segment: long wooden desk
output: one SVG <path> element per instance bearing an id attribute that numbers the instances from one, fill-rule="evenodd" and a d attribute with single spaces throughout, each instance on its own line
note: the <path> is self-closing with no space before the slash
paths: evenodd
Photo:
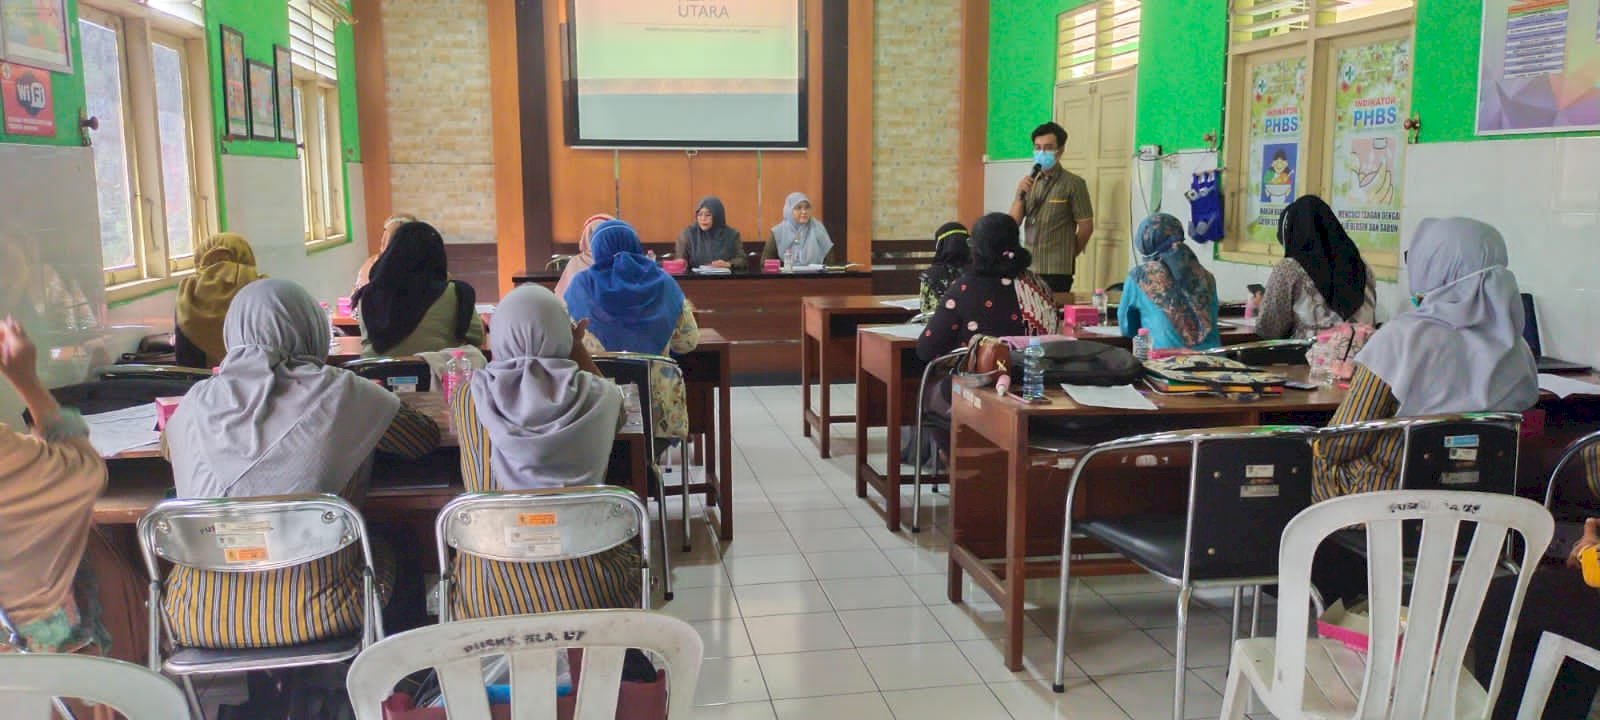
<path id="1" fill-rule="evenodd" d="M 803 434 L 809 438 L 816 432 L 821 458 L 831 457 L 831 424 L 837 422 L 854 422 L 856 415 L 836 415 L 832 413 L 831 389 L 832 381 L 854 377 L 850 372 L 856 360 L 857 328 L 862 325 L 904 322 L 915 315 L 915 311 L 883 304 L 889 300 L 904 300 L 905 296 L 852 295 L 848 296 L 810 296 L 803 298 L 801 337 L 801 371 Z M 820 390 L 818 409 L 812 410 L 811 389 L 814 378 Z"/>

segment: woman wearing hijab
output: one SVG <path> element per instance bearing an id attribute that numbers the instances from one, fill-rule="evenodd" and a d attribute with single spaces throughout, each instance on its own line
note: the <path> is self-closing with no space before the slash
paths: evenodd
<path id="1" fill-rule="evenodd" d="M 408 223 L 417 222 L 417 218 L 408 214 L 398 214 L 387 218 L 383 226 L 378 254 L 371 255 L 363 264 L 359 270 L 352 293 L 357 292 L 369 282 L 369 277 L 373 267 L 387 248 L 394 232 L 400 227 Z"/>
<path id="2" fill-rule="evenodd" d="M 482 321 L 475 308 L 475 291 L 469 284 L 449 279 L 443 240 L 437 230 L 427 223 L 411 221 L 397 229 L 389 245 L 373 269 L 371 282 L 356 293 L 352 300 L 359 306 L 364 356 L 406 356 L 466 345 L 481 346 L 484 335 Z"/>
<path id="3" fill-rule="evenodd" d="M 587 345 L 590 352 L 631 352 L 660 355 L 689 353 L 698 346 L 699 332 L 692 305 L 684 296 L 676 280 L 643 254 L 643 247 L 634 229 L 623 221 L 607 221 L 595 231 L 591 246 L 596 264 L 578 276 L 564 298 L 572 319 L 588 321 Z M 671 364 L 652 363 L 651 399 L 658 440 L 679 439 L 688 437 L 686 390 L 679 370 Z"/>
<path id="4" fill-rule="evenodd" d="M 1344 322 L 1375 325 L 1375 282 L 1359 251 L 1330 207 L 1318 196 L 1305 195 L 1290 203 L 1279 218 L 1278 238 L 1286 255 L 1273 269 L 1268 279 L 1255 329 L 1259 336 L 1266 339 L 1293 338 L 1312 339 L 1320 332 Z"/>
<path id="5" fill-rule="evenodd" d="M 933 312 L 953 281 L 960 277 L 970 262 L 971 253 L 969 245 L 971 237 L 966 227 L 958 222 L 947 222 L 939 227 L 935 234 L 935 255 L 929 268 L 922 272 L 919 277 L 920 312 L 925 314 Z"/>
<path id="6" fill-rule="evenodd" d="M 1538 396 L 1537 372 L 1533 356 L 1522 335 L 1524 319 L 1516 278 L 1507 267 L 1507 250 L 1499 231 L 1483 222 L 1465 218 L 1429 219 L 1420 222 L 1406 255 L 1406 273 L 1415 309 L 1397 316 L 1376 332 L 1357 356 L 1349 391 L 1330 422 L 1337 425 L 1387 418 L 1463 412 L 1522 411 L 1532 407 Z M 1370 433 L 1319 441 L 1315 468 L 1314 501 L 1366 491 L 1392 489 L 1400 464 L 1400 436 L 1378 436 Z"/>
<path id="7" fill-rule="evenodd" d="M 374 450 L 416 460 L 436 448 L 441 434 L 434 420 L 404 406 L 396 396 L 349 371 L 325 365 L 330 338 L 326 316 L 303 288 L 284 280 L 263 280 L 246 287 L 235 299 L 223 326 L 228 352 L 215 376 L 194 385 L 167 424 L 164 439 L 179 498 L 236 498 L 311 493 L 335 493 L 358 505 L 363 498 Z M 167 578 L 162 607 L 177 645 L 213 648 L 257 648 L 306 643 L 347 635 L 361 627 L 361 550 L 353 546 L 324 558 L 294 567 L 257 573 L 208 572 L 177 567 Z M 394 561 L 385 544 L 374 544 L 381 596 L 386 598 L 393 585 Z"/>
<path id="8" fill-rule="evenodd" d="M 1120 329 L 1124 336 L 1134 337 L 1141 328 L 1149 328 L 1153 349 L 1208 349 L 1220 346 L 1217 318 L 1219 305 L 1215 279 L 1184 242 L 1184 230 L 1181 221 L 1166 213 L 1156 213 L 1142 222 L 1135 237 L 1135 248 L 1141 260 L 1128 273 L 1118 311 Z"/>
<path id="9" fill-rule="evenodd" d="M 812 216 L 812 204 L 803 192 L 792 192 L 786 198 L 782 221 L 772 228 L 772 236 L 763 248 L 762 259 L 781 259 L 787 265 L 824 265 L 833 261 L 833 243 L 823 223 Z"/>
<path id="10" fill-rule="evenodd" d="M 491 344 L 493 360 L 460 388 L 451 403 L 461 448 L 461 471 L 467 492 L 564 487 L 602 483 L 617 432 L 626 420 L 621 390 L 601 375 L 582 341 L 587 322 L 573 323 L 558 298 L 544 287 L 523 284 L 504 297 L 497 308 Z M 578 559 L 539 563 L 503 563 L 463 554 L 459 558 L 455 603 L 461 617 L 472 618 L 599 608 L 637 607 L 640 597 L 638 551 L 626 543 L 606 552 Z M 601 258 L 597 233 L 597 268 Z"/>
<path id="11" fill-rule="evenodd" d="M 578 253 L 570 258 L 566 264 L 555 288 L 554 293 L 559 297 L 565 297 L 566 291 L 572 281 L 578 274 L 592 266 L 594 262 L 591 249 L 591 241 L 593 232 L 602 224 L 615 218 L 602 212 L 591 216 L 585 221 L 579 237 L 578 246 Z"/>
<path id="12" fill-rule="evenodd" d="M 1059 320 L 1051 291 L 1046 284 L 1028 269 L 1032 261 L 1031 254 L 1020 245 L 1020 232 L 1016 221 L 1005 213 L 990 213 L 977 221 L 972 229 L 972 264 L 950 287 L 930 319 L 917 347 L 918 356 L 926 362 L 966 344 L 973 334 L 1008 336 L 1053 334 L 1059 330 Z"/>
<path id="13" fill-rule="evenodd" d="M 208 368 L 216 366 L 226 353 L 223 337 L 223 325 L 230 303 L 239 291 L 248 284 L 264 276 L 258 272 L 252 248 L 243 236 L 235 233 L 219 233 L 202 242 L 195 252 L 196 268 L 194 274 L 180 281 L 176 312 L 177 318 L 174 344 L 177 364 L 185 367 Z"/>
<path id="14" fill-rule="evenodd" d="M 691 268 L 706 266 L 742 270 L 747 266 L 739 231 L 727 225 L 725 208 L 720 199 L 709 195 L 696 206 L 695 222 L 684 229 L 676 241 L 675 252 L 678 257 L 686 260 Z"/>

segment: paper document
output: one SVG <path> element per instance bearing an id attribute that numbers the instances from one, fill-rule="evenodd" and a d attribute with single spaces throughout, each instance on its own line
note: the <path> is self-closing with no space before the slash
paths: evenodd
<path id="1" fill-rule="evenodd" d="M 1545 373 L 1539 373 L 1538 378 L 1539 389 L 1553 393 L 1563 399 L 1573 395 L 1600 395 L 1600 385 L 1581 381 L 1557 375 Z"/>
<path id="2" fill-rule="evenodd" d="M 887 300 L 881 301 L 882 305 L 899 308 L 910 311 L 918 311 L 921 307 L 919 298 L 907 298 L 899 300 Z"/>
<path id="3" fill-rule="evenodd" d="M 1153 411 L 1158 409 L 1152 402 L 1131 385 L 1124 385 L 1107 387 L 1061 384 L 1062 388 L 1075 403 L 1085 406 L 1146 411 Z"/>
<path id="4" fill-rule="evenodd" d="M 812 264 L 810 265 L 795 265 L 781 271 L 793 274 L 818 273 L 825 272 L 825 267 L 821 264 Z"/>
<path id="5" fill-rule="evenodd" d="M 926 325 L 920 324 L 902 324 L 898 325 L 865 326 L 861 329 L 877 333 L 905 339 L 917 339 L 926 329 Z"/>
<path id="6" fill-rule="evenodd" d="M 155 430 L 157 408 L 153 402 L 120 410 L 83 416 L 90 432 L 90 442 L 102 457 L 112 457 L 124 451 L 149 446 L 159 441 L 160 433 Z"/>
<path id="7" fill-rule="evenodd" d="M 727 268 L 710 266 L 701 266 L 693 269 L 693 272 L 704 275 L 728 275 L 732 273 L 731 269 Z"/>
<path id="8" fill-rule="evenodd" d="M 1238 318 L 1223 318 L 1219 319 L 1219 324 L 1247 330 L 1254 330 L 1257 324 L 1257 317 L 1245 318 L 1240 317 Z"/>
<path id="9" fill-rule="evenodd" d="M 1081 333 L 1110 337 L 1120 337 L 1122 334 L 1120 327 L 1115 325 L 1094 325 L 1092 326 L 1081 326 L 1076 329 Z"/>

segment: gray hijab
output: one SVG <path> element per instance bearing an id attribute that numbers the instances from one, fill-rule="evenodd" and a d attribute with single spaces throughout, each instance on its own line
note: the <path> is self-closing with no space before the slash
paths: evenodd
<path id="1" fill-rule="evenodd" d="M 1422 296 L 1415 310 L 1396 316 L 1376 333 L 1355 359 L 1385 381 L 1400 403 L 1399 416 L 1486 411 L 1522 411 L 1534 405 L 1538 396 L 1536 363 L 1522 335 L 1525 320 L 1516 279 L 1507 267 L 1508 257 L 1503 237 L 1493 226 L 1468 218 L 1424 219 L 1414 233 L 1405 261 L 1410 293 Z"/>
<path id="2" fill-rule="evenodd" d="M 570 318 L 557 296 L 539 285 L 523 285 L 505 296 L 497 306 L 491 344 L 494 361 L 472 375 L 471 390 L 479 419 L 492 443 L 492 484 L 503 489 L 549 488 L 602 482 L 622 414 L 622 393 L 609 380 L 581 370 L 570 357 L 573 342 Z"/>
<path id="3" fill-rule="evenodd" d="M 389 392 L 343 369 L 325 366 L 330 339 L 326 316 L 304 288 L 283 279 L 262 279 L 248 285 L 234 297 L 224 320 L 223 337 L 227 352 L 216 376 L 196 384 L 185 396 L 166 429 L 179 497 L 244 497 L 311 492 L 341 493 L 368 459 L 400 408 L 400 401 Z"/>
<path id="4" fill-rule="evenodd" d="M 794 222 L 792 213 L 795 207 L 802 202 L 810 204 L 809 198 L 803 192 L 791 192 L 786 199 L 783 212 L 783 220 L 772 228 L 773 237 L 780 259 L 786 256 L 791 247 L 799 247 L 798 263 L 802 265 L 823 264 L 827 253 L 834 247 L 826 227 L 814 215 L 804 224 Z"/>

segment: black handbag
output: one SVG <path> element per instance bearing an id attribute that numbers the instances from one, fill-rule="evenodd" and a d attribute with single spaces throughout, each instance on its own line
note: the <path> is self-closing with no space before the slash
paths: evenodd
<path id="1" fill-rule="evenodd" d="M 1064 384 L 1099 386 L 1113 386 L 1129 384 L 1141 378 L 1145 368 L 1128 350 L 1100 342 L 1084 340 L 1053 340 L 1040 344 L 1044 351 L 1044 379 L 1047 384 Z M 1014 380 L 1020 382 L 1022 378 L 1025 352 L 1013 352 L 1014 361 L 1010 370 Z"/>

